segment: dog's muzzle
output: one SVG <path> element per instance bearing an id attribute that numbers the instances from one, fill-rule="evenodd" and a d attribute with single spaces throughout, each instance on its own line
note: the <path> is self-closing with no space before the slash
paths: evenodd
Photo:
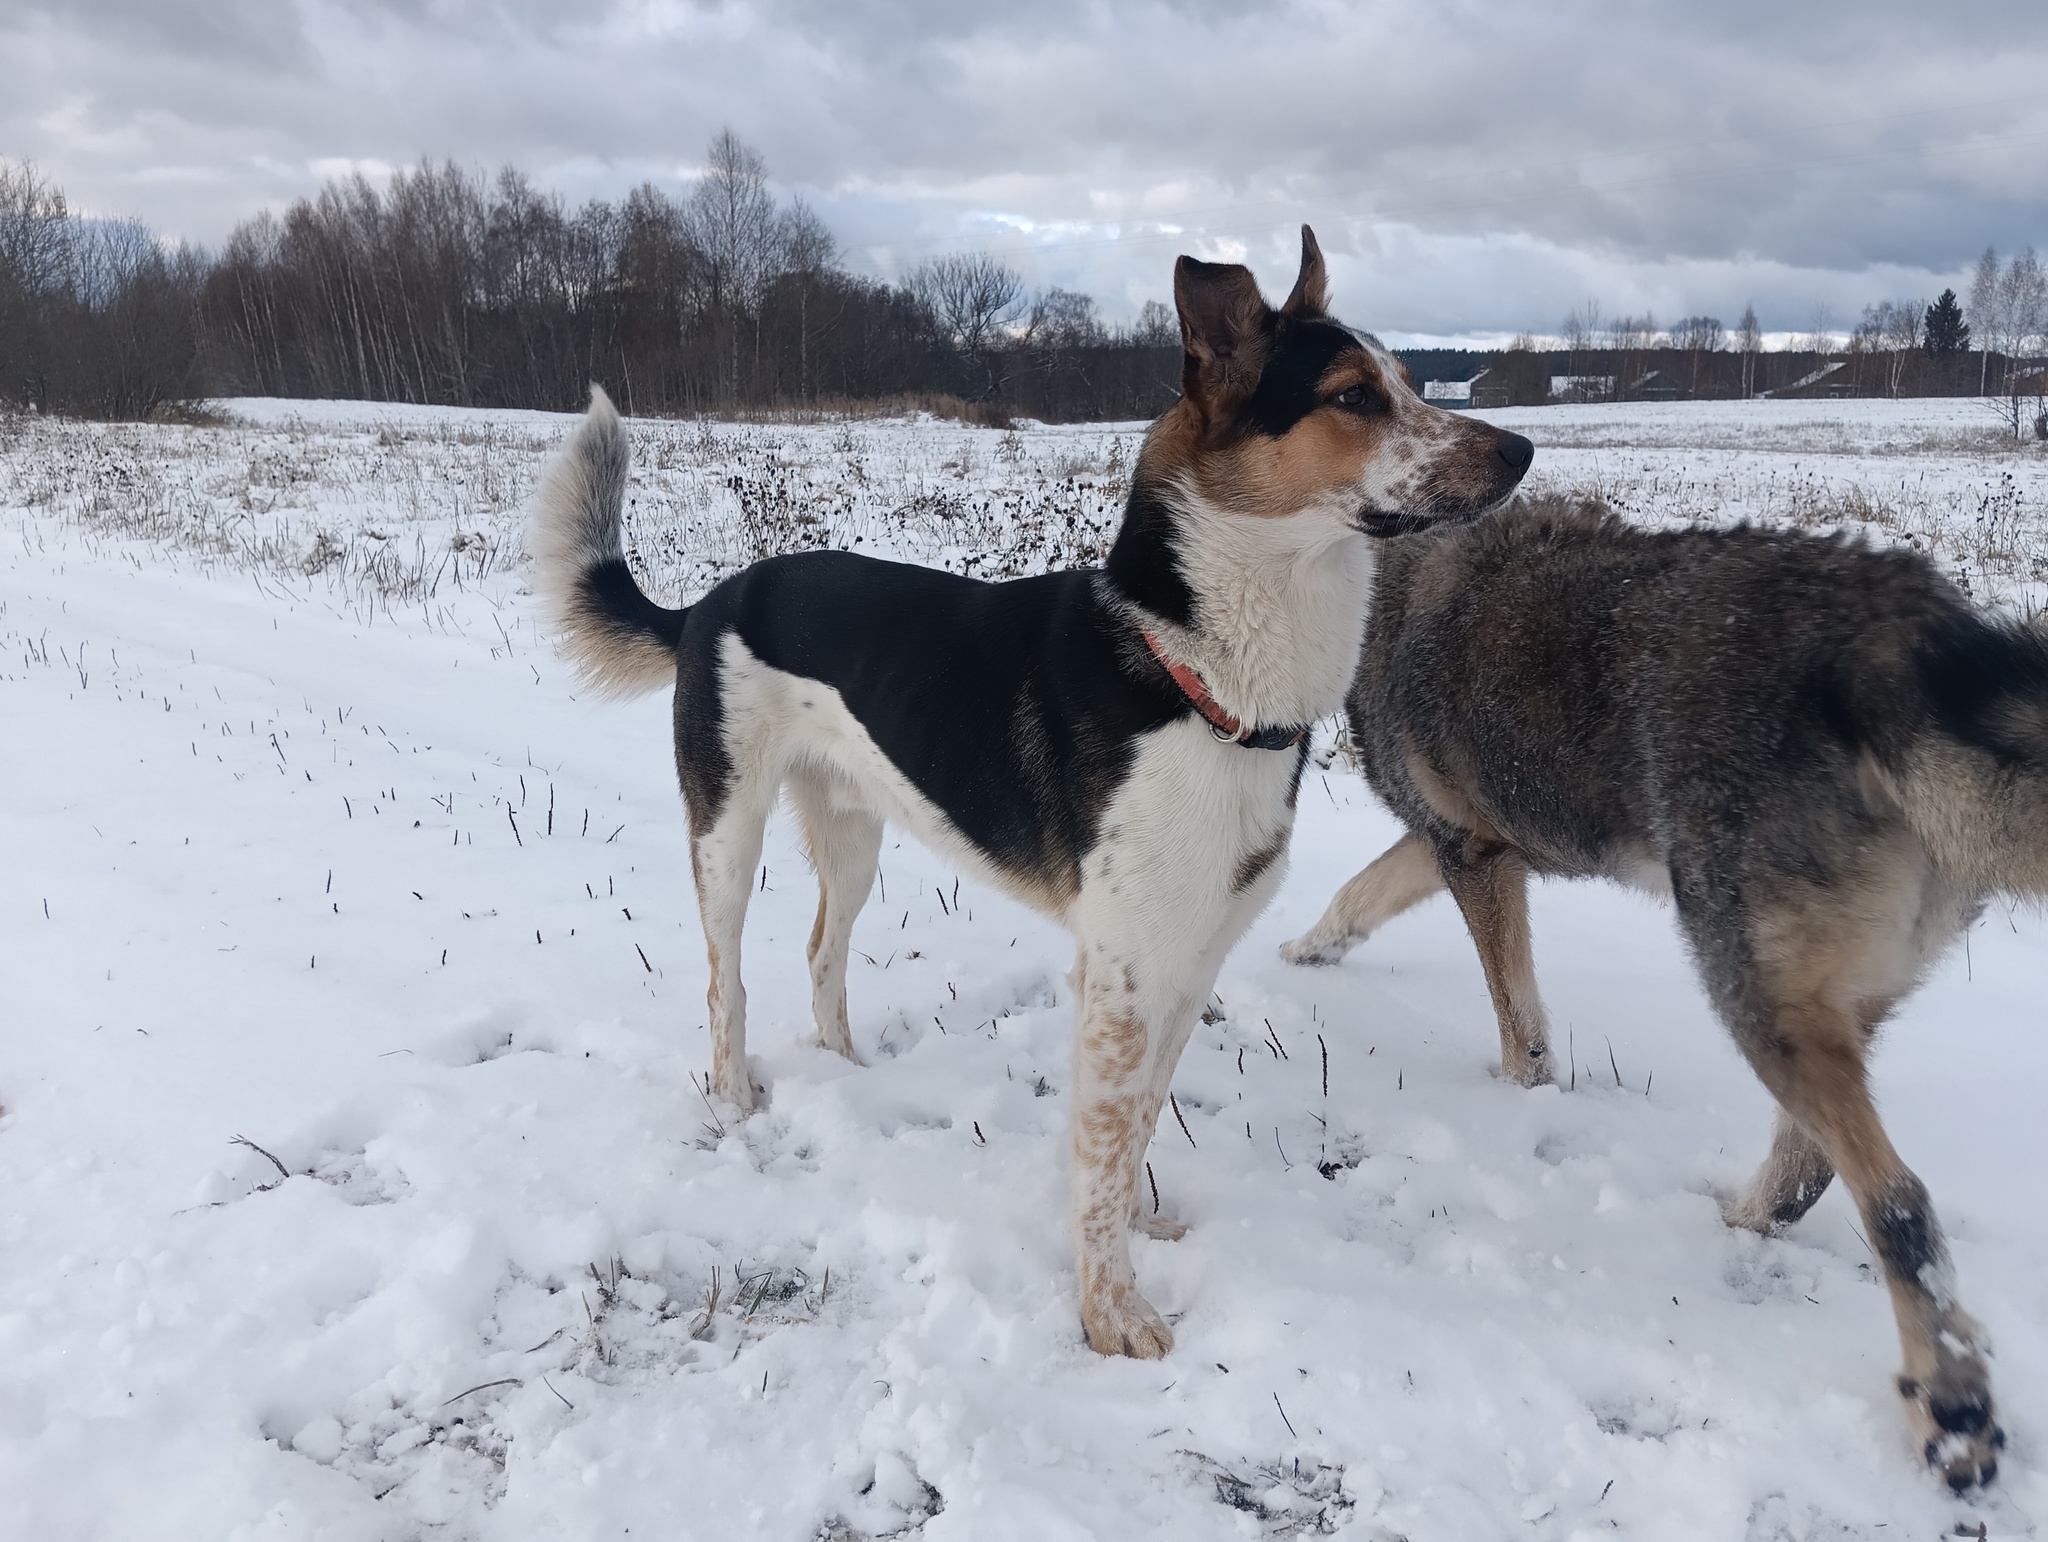
<path id="1" fill-rule="evenodd" d="M 1503 504 L 1512 494 L 1533 461 L 1535 448 L 1532 442 L 1519 434 L 1498 432 L 1493 448 L 1496 482 L 1490 496 L 1476 502 L 1440 496 L 1424 499 L 1418 507 L 1392 512 L 1363 510 L 1353 518 L 1353 526 L 1368 537 L 1386 539 L 1439 527 L 1469 523 Z"/>

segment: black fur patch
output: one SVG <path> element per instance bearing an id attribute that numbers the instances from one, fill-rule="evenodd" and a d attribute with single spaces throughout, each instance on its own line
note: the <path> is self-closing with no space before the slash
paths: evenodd
<path id="1" fill-rule="evenodd" d="M 657 639 L 671 650 L 680 642 L 687 611 L 666 609 L 647 597 L 640 589 L 625 562 L 617 557 L 597 562 L 582 573 L 578 581 L 586 604 L 618 631 L 644 633 Z"/>
<path id="2" fill-rule="evenodd" d="M 1161 669 L 1143 667 L 1129 620 L 1099 592 L 1100 575 L 1075 571 L 996 584 L 835 551 L 770 558 L 725 581 L 694 607 L 680 652 L 695 695 L 715 694 L 722 639 L 734 632 L 754 656 L 775 669 L 831 685 L 894 766 L 998 865 L 1031 882 L 1077 885 L 1080 864 L 1097 839 L 1100 814 L 1130 769 L 1136 738 L 1193 711 Z M 678 760 L 694 758 L 701 742 L 694 729 Z"/>
<path id="3" fill-rule="evenodd" d="M 1258 880 L 1286 850 L 1289 832 L 1284 832 L 1267 846 L 1247 853 L 1239 862 L 1232 878 L 1232 893 L 1241 893 Z"/>
<path id="4" fill-rule="evenodd" d="M 1297 807 L 1299 789 L 1308 761 L 1310 750 L 1309 735 L 1305 733 L 1296 747 L 1296 758 L 1285 801 L 1286 807 L 1291 811 Z"/>
<path id="5" fill-rule="evenodd" d="M 675 753 L 678 775 L 693 834 L 708 831 L 722 812 L 734 767 L 723 736 L 724 719 L 716 630 L 710 623 L 696 620 L 694 608 L 678 645 L 678 675 L 673 707 Z"/>
<path id="6" fill-rule="evenodd" d="M 1244 420 L 1253 432 L 1277 437 L 1286 433 L 1322 402 L 1316 388 L 1333 362 L 1344 353 L 1358 351 L 1360 345 L 1346 329 L 1325 319 L 1282 320 L 1256 387 L 1244 410 Z"/>
<path id="7" fill-rule="evenodd" d="M 1890 1279 L 1923 1290 L 1927 1288 L 1920 1276 L 1928 1267 L 1941 1261 L 1944 1252 L 1939 1229 L 1934 1219 L 1926 1190 L 1917 1178 L 1907 1177 L 1896 1182 L 1873 1206 L 1872 1239 Z"/>
<path id="8" fill-rule="evenodd" d="M 1110 579 L 1125 596 L 1157 617 L 1184 628 L 1194 627 L 1195 597 L 1180 568 L 1177 550 L 1178 522 L 1173 510 L 1155 489 L 1138 485 L 1132 489 L 1124 519 L 1105 565 Z"/>
<path id="9" fill-rule="evenodd" d="M 1929 1414 L 1939 1428 L 1947 1432 L 1972 1435 L 1984 1430 L 1992 1421 L 1992 1404 L 1988 1393 L 1978 1392 L 1963 1398 L 1952 1400 L 1929 1399 Z"/>
<path id="10" fill-rule="evenodd" d="M 1770 1212 L 1770 1221 L 1773 1229 L 1789 1227 L 1803 1218 L 1819 1200 L 1828 1185 L 1801 1182 L 1786 1196 L 1773 1206 Z"/>
<path id="11" fill-rule="evenodd" d="M 2041 759 L 2048 745 L 2038 705 L 2048 698 L 2048 641 L 2031 631 L 1959 609 L 1926 628 L 1912 658 L 1922 691 L 1941 726 L 1960 741 L 1994 757 L 2006 770 Z M 2017 715 L 2030 707 L 2036 712 L 2029 726 Z"/>

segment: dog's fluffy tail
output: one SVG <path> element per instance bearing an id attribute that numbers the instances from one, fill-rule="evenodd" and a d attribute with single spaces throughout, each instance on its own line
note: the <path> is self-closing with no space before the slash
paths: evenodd
<path id="1" fill-rule="evenodd" d="M 1960 608 L 1924 630 L 1913 652 L 1914 671 L 1931 730 L 1907 758 L 1907 814 L 1953 870 L 1967 871 L 1981 889 L 2048 897 L 2048 637 L 2041 630 Z"/>
<path id="2" fill-rule="evenodd" d="M 676 655 L 688 611 L 663 607 L 643 594 L 626 564 L 622 540 L 622 516 L 629 462 L 627 438 L 619 416 L 606 394 L 593 384 L 587 416 L 545 471 L 533 504 L 528 544 L 536 566 L 536 586 L 550 613 L 563 653 L 573 661 L 587 687 L 601 694 L 622 697 L 644 693 L 675 681 Z"/>

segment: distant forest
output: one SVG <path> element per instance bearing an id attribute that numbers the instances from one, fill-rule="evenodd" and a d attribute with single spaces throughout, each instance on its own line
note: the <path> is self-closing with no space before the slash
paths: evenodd
<path id="1" fill-rule="evenodd" d="M 802 201 L 777 199 L 760 156 L 727 132 L 711 144 L 706 174 L 681 198 L 650 185 L 573 209 L 513 168 L 488 177 L 447 163 L 397 173 L 381 188 L 357 175 L 239 226 L 217 252 L 167 245 L 138 223 L 74 215 L 61 191 L 29 165 L 0 162 L 0 405 L 112 418 L 143 418 L 194 398 L 263 395 L 576 410 L 596 380 L 634 414 L 819 410 L 891 399 L 983 422 L 1152 418 L 1175 399 L 1180 366 L 1178 327 L 1168 307 L 1149 301 L 1133 325 L 1105 324 L 1092 297 L 1056 288 L 1034 292 L 999 258 L 973 253 L 934 257 L 894 284 L 849 273 L 830 231 Z M 1565 399 L 1724 398 L 1766 394 L 2001 394 L 2040 389 L 2026 357 L 2047 347 L 2040 266 L 2030 251 L 2002 265 L 1988 252 L 1966 314 L 1956 297 L 1876 305 L 1847 337 L 1816 329 L 1811 347 L 1765 352 L 1753 312 L 1732 330 L 1705 316 L 1660 330 L 1649 317 L 1603 321 L 1593 305 L 1566 318 L 1561 349 L 1523 341 L 1500 351 L 1419 350 L 1402 354 L 1417 384 L 1471 383 L 1442 399 L 1486 406 Z"/>

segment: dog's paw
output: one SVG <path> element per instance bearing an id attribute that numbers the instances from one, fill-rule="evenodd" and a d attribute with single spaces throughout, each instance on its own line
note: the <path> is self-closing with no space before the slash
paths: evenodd
<path id="1" fill-rule="evenodd" d="M 1353 938 L 1325 938 L 1314 931 L 1281 946 L 1280 954 L 1284 961 L 1298 965 L 1321 966 L 1339 963 L 1352 946 Z"/>
<path id="2" fill-rule="evenodd" d="M 1550 1057 L 1546 1048 L 1520 1057 L 1504 1061 L 1495 1073 L 1499 1078 L 1525 1088 L 1532 1088 L 1556 1084 Z"/>
<path id="3" fill-rule="evenodd" d="M 842 1029 L 835 1032 L 820 1031 L 818 1042 L 823 1049 L 837 1054 L 856 1066 L 865 1066 L 865 1062 L 858 1052 L 849 1034 Z"/>
<path id="4" fill-rule="evenodd" d="M 1165 1241 L 1177 1241 L 1184 1237 L 1188 1230 L 1187 1224 L 1173 1221 L 1159 1215 L 1140 1215 L 1133 1219 L 1133 1228 L 1150 1238 Z"/>
<path id="5" fill-rule="evenodd" d="M 1965 1374 L 1944 1378 L 1957 1384 L 1939 1389 L 1903 1376 L 1897 1384 L 1927 1464 L 1958 1494 L 1996 1480 L 1999 1454 L 2007 1439 L 1995 1419 L 1988 1386 Z"/>
<path id="6" fill-rule="evenodd" d="M 1721 1217 L 1725 1225 L 1732 1229 L 1741 1229 L 1767 1236 L 1773 1235 L 1779 1230 L 1765 1206 L 1751 1193 L 1731 1195 L 1718 1191 L 1714 1196 L 1718 1201 Z"/>
<path id="7" fill-rule="evenodd" d="M 1093 1301 L 1084 1296 L 1082 1307 L 1083 1327 L 1090 1347 L 1101 1355 L 1122 1355 L 1138 1359 L 1162 1359 L 1174 1346 L 1174 1335 L 1160 1315 L 1133 1286 L 1105 1293 Z"/>
<path id="8" fill-rule="evenodd" d="M 746 1068 L 742 1065 L 736 1068 L 729 1067 L 720 1071 L 716 1078 L 714 1090 L 717 1096 L 737 1109 L 742 1117 L 750 1116 L 756 1109 L 759 1101 L 758 1092 Z"/>

